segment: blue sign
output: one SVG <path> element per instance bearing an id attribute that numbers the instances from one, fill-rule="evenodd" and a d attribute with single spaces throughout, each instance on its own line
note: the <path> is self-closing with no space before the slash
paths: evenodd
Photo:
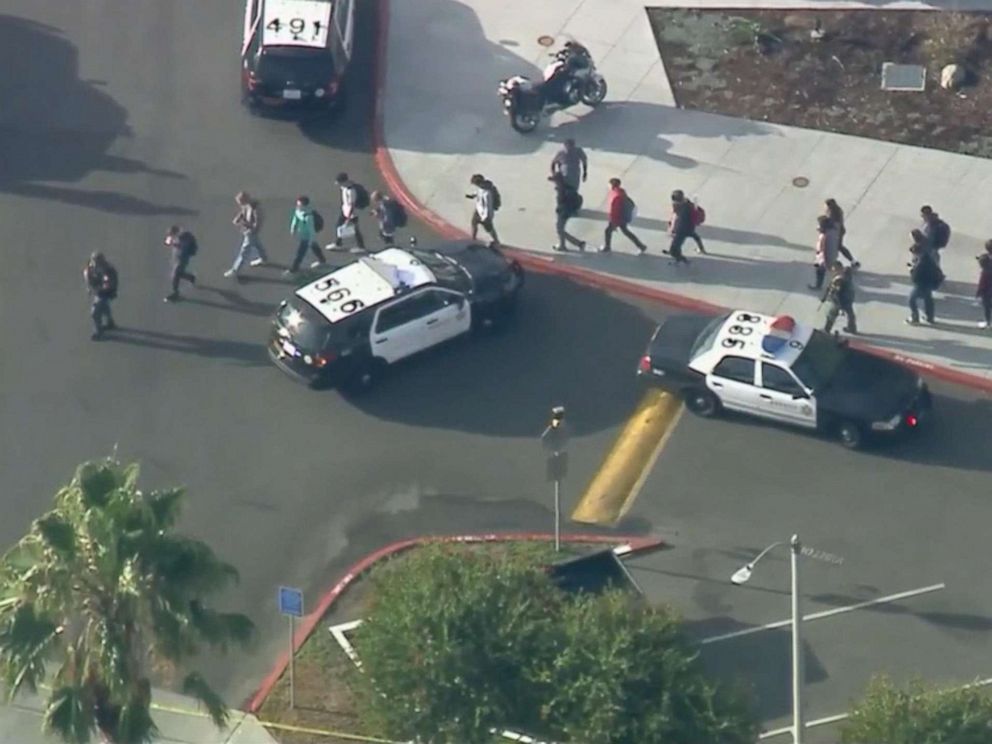
<path id="1" fill-rule="evenodd" d="M 301 590 L 292 587 L 280 586 L 278 592 L 278 606 L 280 614 L 296 617 L 303 617 L 303 594 Z"/>

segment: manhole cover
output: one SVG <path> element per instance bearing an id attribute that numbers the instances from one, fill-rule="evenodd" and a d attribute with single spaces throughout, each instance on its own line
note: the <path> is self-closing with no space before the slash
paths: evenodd
<path id="1" fill-rule="evenodd" d="M 552 46 L 555 42 L 554 37 L 549 35 L 543 35 L 537 38 L 538 44 L 544 47 L 548 47 Z"/>
<path id="2" fill-rule="evenodd" d="M 882 64 L 882 81 L 881 86 L 883 90 L 896 91 L 924 91 L 926 84 L 926 68 L 920 65 L 900 64 L 888 62 Z"/>
<path id="3" fill-rule="evenodd" d="M 795 187 L 800 188 L 804 188 L 808 186 L 810 182 L 808 178 L 803 176 L 799 176 L 792 179 L 792 183 Z"/>

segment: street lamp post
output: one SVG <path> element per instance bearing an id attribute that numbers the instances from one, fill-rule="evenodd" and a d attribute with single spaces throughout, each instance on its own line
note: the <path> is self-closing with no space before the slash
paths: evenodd
<path id="1" fill-rule="evenodd" d="M 793 535 L 789 541 L 791 556 L 791 600 L 792 620 L 791 624 L 792 634 L 792 692 L 793 714 L 793 744 L 802 744 L 804 729 L 804 720 L 802 698 L 802 690 L 804 678 L 804 667 L 801 634 L 800 577 L 799 558 L 801 551 L 801 544 L 797 535 Z M 771 544 L 758 554 L 756 558 L 735 572 L 731 578 L 732 584 L 741 585 L 750 579 L 754 568 L 761 558 L 773 549 L 786 543 L 780 541 Z"/>
<path id="2" fill-rule="evenodd" d="M 554 483 L 554 543 L 556 552 L 560 551 L 560 500 L 561 482 L 567 472 L 567 453 L 566 449 L 570 435 L 565 419 L 565 408 L 561 406 L 552 407 L 550 422 L 542 434 L 541 441 L 547 456 L 547 478 Z"/>

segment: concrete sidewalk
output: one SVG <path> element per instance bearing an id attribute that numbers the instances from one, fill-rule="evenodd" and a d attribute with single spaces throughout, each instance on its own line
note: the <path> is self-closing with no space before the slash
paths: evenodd
<path id="1" fill-rule="evenodd" d="M 278 744 L 260 724 L 254 716 L 232 709 L 228 730 L 218 730 L 203 711 L 198 708 L 196 701 L 178 694 L 157 690 L 154 694 L 152 717 L 160 729 L 160 735 L 155 741 L 177 744 Z M 0 706 L 0 742 L 7 744 L 58 744 L 59 740 L 42 732 L 44 697 L 21 693 L 13 704 Z"/>
<path id="2" fill-rule="evenodd" d="M 866 343 L 992 382 L 992 333 L 979 330 L 980 309 L 975 305 L 976 255 L 992 232 L 992 161 L 871 140 L 676 109 L 643 5 L 633 0 L 549 0 L 538 5 L 525 0 L 422 0 L 390 3 L 382 127 L 386 147 L 411 196 L 450 224 L 466 229 L 473 205 L 466 198 L 469 174 L 482 172 L 499 186 L 504 201 L 496 222 L 503 243 L 544 254 L 557 263 L 577 266 L 716 305 L 746 308 L 816 320 L 819 295 L 805 288 L 811 280 L 815 222 L 825 198 L 834 196 L 848 214 L 848 245 L 863 265 L 858 277 L 859 325 Z M 589 46 L 610 87 L 607 103 L 593 111 L 580 106 L 556 116 L 529 136 L 515 133 L 501 112 L 495 85 L 514 73 L 538 78 L 550 52 L 536 41 L 546 33 L 560 43 L 571 36 Z M 585 209 L 569 230 L 596 248 L 602 243 L 608 178 L 619 176 L 639 208 L 633 229 L 650 248 L 642 258 L 622 235 L 615 236 L 613 255 L 554 253 L 554 194 L 546 179 L 551 158 L 567 137 L 574 137 L 590 156 L 589 182 L 584 185 Z M 936 327 L 907 327 L 907 247 L 922 204 L 931 204 L 953 228 L 952 242 L 942 255 L 947 280 L 938 298 Z M 668 193 L 677 187 L 698 198 L 709 216 L 700 232 L 711 255 L 697 257 L 688 245 L 689 267 L 671 267 L 660 251 L 667 247 Z M 828 5 L 808 3 L 764 3 L 781 7 Z M 808 188 L 797 188 L 791 181 L 800 176 L 809 180 Z M 992 7 L 991 2 L 972 2 L 966 7 Z"/>

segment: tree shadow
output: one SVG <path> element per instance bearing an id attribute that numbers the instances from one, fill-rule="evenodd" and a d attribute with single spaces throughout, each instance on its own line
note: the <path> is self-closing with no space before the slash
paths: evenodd
<path id="1" fill-rule="evenodd" d="M 128 327 L 120 326 L 105 338 L 110 342 L 167 351 L 189 354 L 205 358 L 230 360 L 242 366 L 257 367 L 269 364 L 264 346 L 259 343 L 247 343 L 221 339 L 208 338 Z"/>
<path id="2" fill-rule="evenodd" d="M 183 180 L 183 174 L 151 167 L 140 161 L 109 154 L 109 150 L 118 138 L 131 136 L 126 110 L 101 89 L 101 84 L 80 79 L 77 48 L 57 28 L 30 20 L 7 15 L 0 15 L 0 69 L 5 70 L 0 80 L 0 97 L 5 102 L 0 132 L 0 191 L 120 214 L 150 215 L 173 214 L 196 214 L 191 210 L 173 205 L 158 205 L 131 194 L 54 185 L 50 182 L 77 182 L 93 171 L 143 174 L 153 177 Z"/>
<path id="3" fill-rule="evenodd" d="M 241 313 L 258 317 L 268 316 L 274 312 L 275 306 L 269 303 L 248 300 L 235 288 L 230 289 L 199 284 L 198 288 L 215 294 L 225 300 L 226 304 L 205 299 L 200 296 L 184 296 L 182 301 L 186 304 L 192 304 Z"/>

